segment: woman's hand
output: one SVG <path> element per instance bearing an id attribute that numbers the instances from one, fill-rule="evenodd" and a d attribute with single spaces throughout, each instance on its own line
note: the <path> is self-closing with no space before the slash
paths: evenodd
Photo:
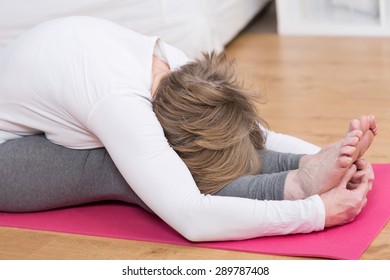
<path id="1" fill-rule="evenodd" d="M 362 209 L 367 203 L 367 194 L 370 190 L 372 186 L 372 182 L 373 174 L 371 174 L 370 168 L 372 169 L 370 165 L 365 164 L 362 170 L 358 170 L 357 166 L 353 165 L 348 171 L 342 179 L 339 185 L 320 196 L 324 204 L 326 213 L 325 227 L 329 227 L 348 223 L 354 220 L 360 213 Z M 350 180 L 354 181 L 352 189 Z M 361 175 L 357 173 L 363 171 Z M 357 163 L 357 165 L 362 164 L 363 163 Z"/>
<path id="2" fill-rule="evenodd" d="M 357 171 L 349 182 L 348 181 L 347 188 L 350 190 L 355 189 L 360 183 L 362 176 L 366 176 L 368 180 L 369 188 L 371 191 L 373 180 L 374 182 L 374 172 L 372 166 L 369 162 L 364 159 L 359 159 L 355 162 L 356 168 L 357 166 Z"/>

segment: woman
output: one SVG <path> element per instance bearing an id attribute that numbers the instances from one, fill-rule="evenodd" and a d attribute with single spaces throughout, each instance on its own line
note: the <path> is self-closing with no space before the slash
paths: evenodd
<path id="1" fill-rule="evenodd" d="M 371 143 L 376 132 L 376 121 L 374 116 L 364 116 L 352 124 L 347 134 L 341 142 L 330 146 L 320 153 L 310 156 L 272 152 L 264 148 L 266 137 L 260 125 L 265 123 L 258 115 L 251 99 L 252 94 L 244 89 L 239 81 L 235 72 L 234 62 L 224 55 L 204 54 L 203 58 L 185 64 L 177 71 L 171 72 L 166 68 L 166 75 L 161 79 L 154 95 L 153 108 L 170 144 L 187 165 L 202 193 L 207 194 L 232 194 L 232 190 L 239 197 L 250 194 L 249 198 L 262 199 L 303 199 L 315 194 L 321 194 L 337 185 L 351 164 L 363 155 Z M 240 178 L 241 185 L 225 187 L 229 182 L 245 175 L 257 175 L 259 176 Z M 358 130 L 362 130 L 364 136 L 358 142 Z"/>
<path id="2" fill-rule="evenodd" d="M 152 76 L 152 56 L 161 57 L 167 62 L 171 71 L 188 62 L 182 52 L 164 43 L 156 37 L 146 37 L 106 21 L 87 17 L 70 17 L 41 24 L 20 38 L 2 53 L 0 59 L 0 138 L 3 145 L 24 139 L 14 140 L 24 136 L 42 133 L 53 143 L 72 149 L 91 149 L 105 147 L 126 182 L 150 209 L 185 237 L 194 241 L 242 239 L 268 235 L 309 232 L 323 229 L 325 225 L 329 226 L 342 223 L 354 218 L 364 204 L 365 194 L 369 187 L 366 176 L 361 179 L 356 192 L 347 192 L 344 187 L 355 172 L 351 170 L 344 176 L 339 188 L 334 188 L 320 196 L 314 195 L 304 200 L 286 201 L 260 201 L 231 197 L 205 196 L 200 193 L 187 167 L 170 146 L 152 109 L 152 91 L 159 79 L 158 75 Z M 340 204 L 341 199 L 355 199 L 359 206 L 352 209 L 346 204 Z M 17 154 L 30 159 L 29 155 Z"/>

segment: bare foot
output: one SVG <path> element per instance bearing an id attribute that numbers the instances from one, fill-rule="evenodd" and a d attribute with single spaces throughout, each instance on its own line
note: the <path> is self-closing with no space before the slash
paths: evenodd
<path id="1" fill-rule="evenodd" d="M 314 155 L 304 155 L 300 161 L 299 169 L 289 172 L 286 179 L 284 195 L 285 199 L 302 199 L 315 194 L 320 194 L 332 188 L 339 183 L 341 179 L 357 157 L 358 155 L 358 151 L 356 147 L 363 134 L 361 130 L 351 130 L 341 140 L 324 148 L 318 153 Z"/>
<path id="2" fill-rule="evenodd" d="M 341 140 L 322 149 L 319 153 L 302 157 L 299 169 L 291 172 L 288 174 L 285 185 L 285 199 L 298 199 L 307 197 L 311 195 L 324 193 L 340 183 L 341 178 L 343 178 L 345 174 L 352 164 L 363 155 L 371 144 L 375 135 L 377 134 L 377 126 L 375 117 L 371 116 L 362 116 L 360 119 L 356 119 L 351 121 L 347 134 Z"/>
<path id="3" fill-rule="evenodd" d="M 285 199 L 300 199 L 308 197 L 315 194 L 321 194 L 331 189 L 337 185 L 354 162 L 364 154 L 373 140 L 374 135 L 377 131 L 375 118 L 368 116 L 364 116 L 358 120 L 351 121 L 347 134 L 339 141 L 324 148 L 318 153 L 314 155 L 308 155 L 301 158 L 299 169 L 289 172 L 285 185 Z"/>
<path id="4" fill-rule="evenodd" d="M 350 130 L 360 130 L 364 133 L 360 140 L 357 146 L 358 152 L 359 150 L 358 158 L 361 158 L 363 155 L 368 149 L 373 141 L 373 138 L 377 135 L 378 131 L 377 122 L 375 117 L 371 115 L 364 115 L 366 116 L 362 116 L 359 120 L 356 119 L 350 122 Z"/>

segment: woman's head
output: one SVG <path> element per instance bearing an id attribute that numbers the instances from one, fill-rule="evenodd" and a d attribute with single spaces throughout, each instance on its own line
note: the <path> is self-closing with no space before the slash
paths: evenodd
<path id="1" fill-rule="evenodd" d="M 170 73 L 161 80 L 153 102 L 153 109 L 163 128 L 166 136 L 170 144 L 187 165 L 202 193 L 211 194 L 216 192 L 231 181 L 243 175 L 259 173 L 261 166 L 256 150 L 262 148 L 265 140 L 264 136 L 258 125 L 263 122 L 258 116 L 253 101 L 253 95 L 242 88 L 236 77 L 234 62 L 223 55 L 211 54 L 203 54 L 203 58 L 182 66 L 176 71 Z"/>

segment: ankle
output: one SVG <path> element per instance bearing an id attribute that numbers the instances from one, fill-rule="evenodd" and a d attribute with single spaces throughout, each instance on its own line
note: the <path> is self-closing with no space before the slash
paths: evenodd
<path id="1" fill-rule="evenodd" d="M 304 155 L 304 157 L 303 155 L 299 161 L 299 168 L 303 167 L 306 163 L 312 156 L 313 155 Z"/>
<path id="2" fill-rule="evenodd" d="M 297 170 L 293 170 L 289 172 L 286 178 L 285 184 L 284 187 L 284 199 L 289 200 L 294 200 L 303 199 L 309 196 L 307 195 L 301 179 L 301 176 L 299 176 L 299 169 Z"/>

